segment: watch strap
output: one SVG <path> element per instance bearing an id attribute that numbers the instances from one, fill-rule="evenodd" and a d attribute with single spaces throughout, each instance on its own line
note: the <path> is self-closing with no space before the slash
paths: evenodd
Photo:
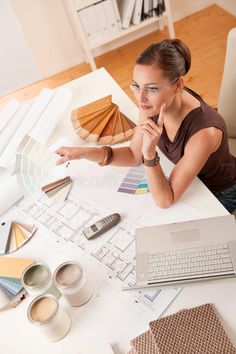
<path id="1" fill-rule="evenodd" d="M 158 165 L 160 160 L 160 158 L 156 150 L 155 157 L 153 159 L 149 160 L 148 160 L 143 157 L 142 157 L 144 165 L 148 167 L 153 167 Z"/>

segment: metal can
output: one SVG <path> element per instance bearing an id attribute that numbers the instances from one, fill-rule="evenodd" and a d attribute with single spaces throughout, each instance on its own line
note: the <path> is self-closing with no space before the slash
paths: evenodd
<path id="1" fill-rule="evenodd" d="M 35 298 L 31 303 L 28 308 L 27 315 L 30 322 L 35 325 L 40 329 L 41 333 L 51 341 L 57 341 L 63 338 L 69 331 L 71 327 L 71 319 L 67 313 L 60 306 L 57 298 L 50 294 L 44 294 Z"/>
<path id="2" fill-rule="evenodd" d="M 65 297 L 68 303 L 72 306 L 80 306 L 88 302 L 91 297 L 93 293 L 93 289 L 91 284 L 88 280 L 86 275 L 81 265 L 77 262 L 72 261 L 68 261 L 58 266 L 53 275 L 54 282 L 59 290 Z"/>
<path id="3" fill-rule="evenodd" d="M 22 284 L 29 294 L 38 296 L 45 293 L 49 293 L 57 297 L 61 296 L 59 291 L 53 282 L 53 279 L 50 270 L 46 264 L 42 263 L 34 263 L 26 268 L 23 273 L 21 279 Z"/>

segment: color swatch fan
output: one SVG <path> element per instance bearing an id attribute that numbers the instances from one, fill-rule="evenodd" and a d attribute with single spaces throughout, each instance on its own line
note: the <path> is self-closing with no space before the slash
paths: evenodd
<path id="1" fill-rule="evenodd" d="M 38 192 L 41 192 L 41 187 L 47 184 L 54 182 L 59 179 L 65 176 L 66 170 L 65 166 L 56 166 L 56 162 L 58 159 L 58 155 L 47 148 L 28 135 L 25 135 L 23 139 L 17 149 L 16 156 L 15 167 L 15 171 L 18 183 L 21 188 L 25 196 Z"/>
<path id="2" fill-rule="evenodd" d="M 119 108 L 116 104 L 112 103 L 112 96 L 109 95 L 72 111 L 71 121 L 76 132 L 80 137 L 90 142 L 95 142 L 99 145 L 111 145 L 123 142 L 129 139 L 133 136 L 135 124 L 122 113 L 119 110 Z"/>
<path id="3" fill-rule="evenodd" d="M 35 226 L 33 226 L 19 222 L 15 221 L 5 221 L 7 222 L 2 222 L 0 225 L 0 254 L 6 254 L 11 253 L 15 251 L 21 247 L 33 236 L 37 229 Z"/>
<path id="4" fill-rule="evenodd" d="M 51 183 L 46 185 L 42 187 L 42 191 L 46 194 L 47 197 L 53 201 L 56 202 L 61 201 L 59 202 L 64 202 L 69 192 L 73 181 L 72 180 L 70 176 L 67 176 L 63 178 Z"/>
<path id="5" fill-rule="evenodd" d="M 29 259 L 9 257 L 1 257 L 0 260 L 0 311 L 6 310 L 10 308 L 14 307 L 26 296 L 26 292 L 21 283 L 21 276 L 24 270 L 30 265 L 34 263 L 34 261 Z"/>
<path id="6" fill-rule="evenodd" d="M 139 166 L 130 168 L 128 172 L 122 182 L 118 190 L 118 192 L 128 193 L 129 194 L 142 195 L 148 193 L 149 193 L 149 189 L 146 178 L 144 167 L 145 166 L 141 165 Z"/>

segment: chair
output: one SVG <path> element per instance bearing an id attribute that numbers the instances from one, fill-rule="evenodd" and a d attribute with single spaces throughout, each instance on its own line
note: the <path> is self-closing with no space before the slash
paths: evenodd
<path id="1" fill-rule="evenodd" d="M 236 157 L 236 28 L 232 28 L 228 33 L 226 53 L 223 75 L 218 102 L 218 111 L 225 121 L 227 129 L 229 140 L 229 148 L 231 153 Z"/>

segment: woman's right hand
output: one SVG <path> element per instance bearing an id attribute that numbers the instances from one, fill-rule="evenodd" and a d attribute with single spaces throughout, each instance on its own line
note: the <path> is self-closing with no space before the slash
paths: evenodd
<path id="1" fill-rule="evenodd" d="M 55 152 L 62 157 L 56 161 L 57 166 L 58 165 L 60 165 L 71 160 L 79 159 L 81 156 L 81 148 L 79 147 L 59 147 Z"/>

